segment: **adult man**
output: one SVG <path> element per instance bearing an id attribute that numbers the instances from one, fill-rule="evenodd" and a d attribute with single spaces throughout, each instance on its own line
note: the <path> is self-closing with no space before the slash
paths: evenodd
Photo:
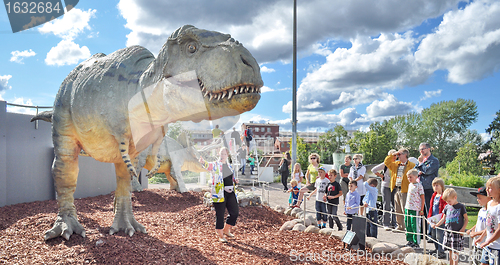
<path id="1" fill-rule="evenodd" d="M 423 185 L 425 196 L 425 203 L 426 215 L 430 206 L 430 201 L 433 193 L 432 182 L 438 175 L 439 165 L 439 160 L 432 155 L 430 151 L 430 144 L 424 142 L 419 145 L 419 150 L 424 160 L 415 167 L 419 172 L 420 181 Z"/>
<path id="2" fill-rule="evenodd" d="M 399 214 L 404 214 L 404 209 L 406 202 L 409 183 L 407 176 L 407 171 L 415 167 L 415 164 L 410 161 L 408 161 L 409 151 L 403 148 L 396 152 L 391 155 L 390 154 L 385 158 L 384 163 L 391 172 L 391 180 L 390 182 L 391 192 L 396 188 L 396 193 L 394 199 L 396 213 L 400 213 L 396 216 L 396 221 L 398 226 L 397 230 L 401 231 L 405 231 L 404 216 Z M 396 161 L 396 158 L 399 158 L 399 161 Z"/>
<path id="3" fill-rule="evenodd" d="M 246 151 L 246 147 L 244 143 L 238 150 L 237 152 L 238 156 L 238 158 L 241 164 L 240 167 L 241 172 L 242 170 L 242 175 L 245 175 L 246 157 L 247 152 Z"/>
<path id="4" fill-rule="evenodd" d="M 240 138 L 240 136 L 239 132 L 235 130 L 235 127 L 233 127 L 233 132 L 231 134 L 231 138 L 234 138 L 235 144 L 237 146 L 241 146 L 242 142 Z"/>
<path id="5" fill-rule="evenodd" d="M 382 163 L 372 168 L 372 172 L 376 175 L 382 179 L 381 188 L 383 207 L 384 212 L 383 215 L 383 223 L 385 231 L 389 231 L 395 228 L 396 222 L 396 215 L 391 213 L 395 211 L 394 199 L 397 189 L 391 189 L 391 172 L 386 165 Z M 398 151 L 394 150 L 390 150 L 387 154 L 392 156 L 394 161 L 396 160 L 396 156 L 392 155 Z"/>

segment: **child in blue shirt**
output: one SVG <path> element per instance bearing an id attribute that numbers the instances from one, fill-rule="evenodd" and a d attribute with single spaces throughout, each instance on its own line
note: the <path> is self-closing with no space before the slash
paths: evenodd
<path id="1" fill-rule="evenodd" d="M 290 208 L 294 208 L 298 207 L 297 205 L 299 194 L 298 182 L 294 179 L 290 181 L 291 188 L 287 191 L 290 192 L 289 202 L 289 206 Z"/>
<path id="2" fill-rule="evenodd" d="M 378 180 L 374 178 L 370 178 L 368 181 L 364 182 L 364 186 L 366 191 L 365 198 L 364 196 L 363 201 L 364 205 L 367 210 L 366 215 L 371 222 L 367 221 L 366 236 L 377 238 L 377 234 L 378 230 L 376 225 L 378 221 L 378 214 L 376 204 L 378 195 L 378 191 L 377 187 L 378 183 Z"/>
<path id="3" fill-rule="evenodd" d="M 346 198 L 344 204 L 345 209 L 344 213 L 347 217 L 347 230 L 351 230 L 352 221 L 352 217 L 357 214 L 360 203 L 360 196 L 358 192 L 356 191 L 357 187 L 357 181 L 352 179 L 349 183 L 349 191 L 346 196 Z"/>

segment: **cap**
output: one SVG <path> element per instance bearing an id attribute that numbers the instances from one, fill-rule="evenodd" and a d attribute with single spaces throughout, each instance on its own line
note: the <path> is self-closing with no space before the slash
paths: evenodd
<path id="1" fill-rule="evenodd" d="M 474 196 L 481 195 L 488 196 L 486 191 L 486 187 L 483 187 L 479 188 L 477 192 L 470 192 L 470 194 Z"/>
<path id="2" fill-rule="evenodd" d="M 324 170 L 322 171 L 327 172 L 325 168 L 323 167 L 319 167 L 318 170 Z"/>

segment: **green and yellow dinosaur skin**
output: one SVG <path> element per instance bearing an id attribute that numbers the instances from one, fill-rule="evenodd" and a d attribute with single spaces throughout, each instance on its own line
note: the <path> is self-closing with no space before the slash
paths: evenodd
<path id="1" fill-rule="evenodd" d="M 61 236 L 67 240 L 75 233 L 85 236 L 85 229 L 78 221 L 73 197 L 76 187 L 78 172 L 78 155 L 82 149 L 90 156 L 99 161 L 115 164 L 117 185 L 114 206 L 115 217 L 110 229 L 110 235 L 122 230 L 131 237 L 137 230 L 146 234 L 146 229 L 136 221 L 132 212 L 131 197 L 131 177 L 136 175 L 131 162 L 147 147 L 152 145 L 152 153 L 155 157 L 164 135 L 161 129 L 157 128 L 152 131 L 138 143 L 134 142 L 129 116 L 129 102 L 135 96 L 139 95 L 146 89 L 160 84 L 170 78 L 194 71 L 196 75 L 201 100 L 182 96 L 182 92 L 176 91 L 180 98 L 149 98 L 160 105 L 166 100 L 177 107 L 183 107 L 187 111 L 193 108 L 206 108 L 204 112 L 191 113 L 187 116 L 180 116 L 182 109 L 174 111 L 165 103 L 161 112 L 154 117 L 157 121 L 174 122 L 178 120 L 198 121 L 239 114 L 253 109 L 260 98 L 260 89 L 263 85 L 258 64 L 251 54 L 239 43 L 226 34 L 198 29 L 192 26 L 183 26 L 173 33 L 160 51 L 157 58 L 144 47 L 134 46 L 119 50 L 109 55 L 96 54 L 76 67 L 63 82 L 55 99 L 52 120 L 52 133 L 55 156 L 52 170 L 56 188 L 59 211 L 53 227 L 45 233 L 45 240 Z M 154 167 L 158 167 L 157 159 Z"/>

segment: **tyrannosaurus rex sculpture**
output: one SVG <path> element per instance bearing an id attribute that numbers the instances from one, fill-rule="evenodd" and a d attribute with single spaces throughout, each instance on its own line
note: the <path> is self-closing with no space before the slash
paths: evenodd
<path id="1" fill-rule="evenodd" d="M 131 162 L 139 153 L 151 145 L 153 154 L 157 152 L 164 135 L 163 126 L 155 126 L 181 120 L 200 121 L 204 119 L 216 119 L 249 111 L 255 107 L 260 98 L 260 88 L 263 84 L 259 66 L 249 51 L 229 35 L 200 29 L 188 25 L 180 28 L 171 35 L 156 57 L 144 47 L 134 46 L 119 50 L 109 55 L 96 54 L 76 67 L 64 80 L 55 99 L 52 120 L 52 135 L 55 155 L 52 170 L 56 188 L 59 211 L 53 227 L 45 233 L 45 240 L 61 236 L 67 240 L 75 233 L 85 236 L 85 230 L 78 220 L 73 197 L 76 187 L 78 172 L 78 156 L 81 149 L 96 160 L 115 164 L 117 184 L 114 201 L 114 221 L 110 228 L 110 235 L 122 230 L 131 237 L 136 231 L 146 233 L 145 227 L 136 221 L 132 211 L 130 184 L 135 172 Z M 138 138 L 133 135 L 137 126 L 141 124 L 140 117 L 147 117 L 152 129 Z M 186 78 L 186 73 L 195 78 L 196 90 L 178 90 Z M 141 112 L 131 105 L 132 99 L 142 99 L 145 103 L 136 105 L 146 110 Z M 183 76 L 177 81 L 166 81 L 177 76 Z M 200 95 L 195 97 L 194 91 Z M 191 111 L 203 109 L 206 111 Z M 153 87 L 157 90 L 148 90 Z"/>

